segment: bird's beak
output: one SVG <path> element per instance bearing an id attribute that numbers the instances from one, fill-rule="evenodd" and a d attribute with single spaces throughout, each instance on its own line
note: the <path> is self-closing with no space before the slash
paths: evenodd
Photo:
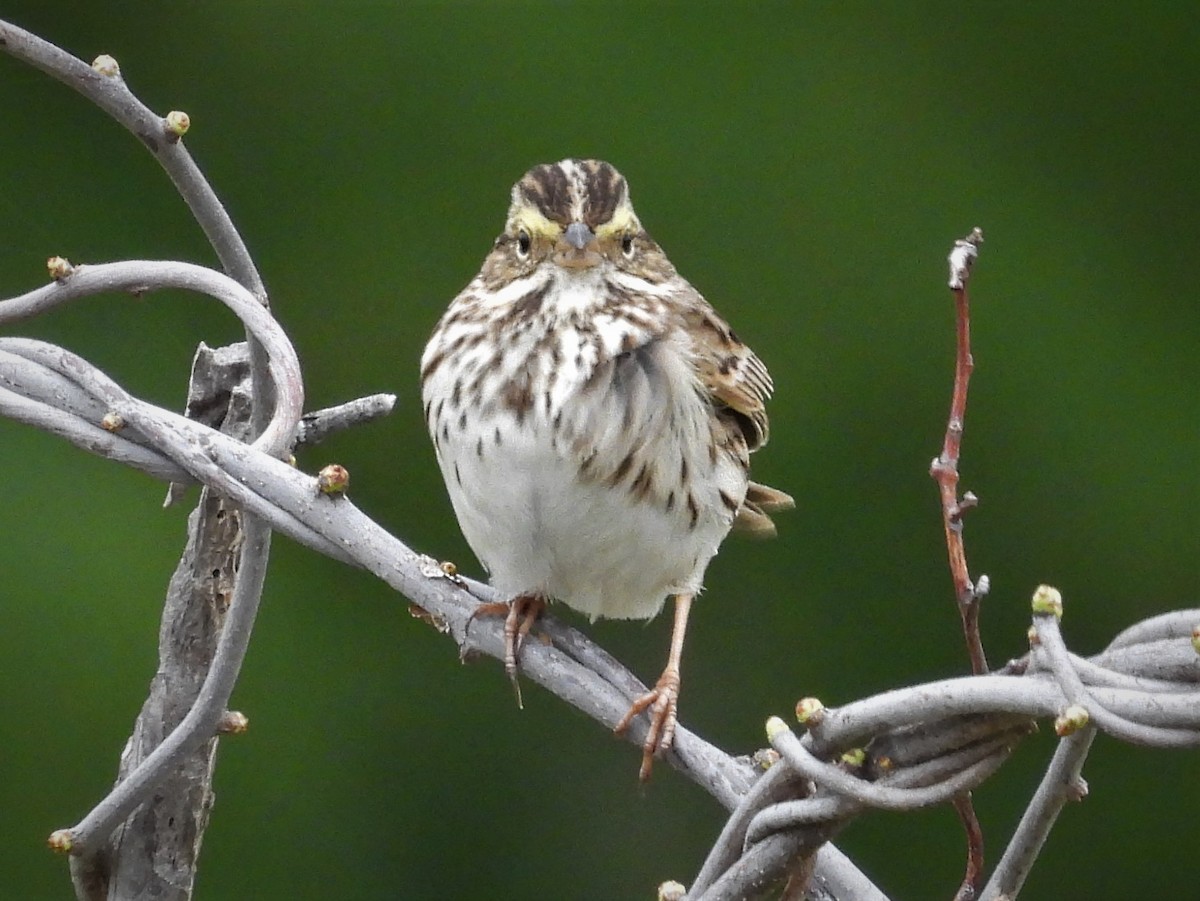
<path id="1" fill-rule="evenodd" d="M 555 247 L 554 260 L 560 266 L 570 269 L 586 269 L 597 265 L 601 260 L 599 245 L 594 232 L 585 223 L 576 221 L 569 224 Z"/>

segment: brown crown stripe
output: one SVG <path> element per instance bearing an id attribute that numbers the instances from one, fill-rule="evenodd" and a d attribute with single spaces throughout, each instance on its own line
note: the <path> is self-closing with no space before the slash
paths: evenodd
<path id="1" fill-rule="evenodd" d="M 610 220 L 617 208 L 628 195 L 626 181 L 612 165 L 606 162 L 593 160 L 573 160 L 575 164 L 587 174 L 582 188 L 587 194 L 581 198 L 573 192 L 581 186 L 570 179 L 560 163 L 542 164 L 530 170 L 518 184 L 523 197 L 549 220 L 565 225 L 570 223 L 575 200 L 584 200 L 584 222 L 593 229 Z"/>
<path id="2" fill-rule="evenodd" d="M 528 202 L 536 207 L 546 218 L 564 225 L 569 224 L 571 201 L 569 190 L 569 180 L 566 174 L 558 164 L 544 164 L 531 169 L 522 179 L 520 183 L 521 190 Z"/>
<path id="3" fill-rule="evenodd" d="M 585 221 L 590 227 L 595 228 L 611 219 L 618 205 L 627 194 L 626 180 L 609 164 L 601 161 L 585 161 L 582 165 L 587 168 L 593 168 L 592 175 L 587 182 L 587 202 L 585 208 Z"/>

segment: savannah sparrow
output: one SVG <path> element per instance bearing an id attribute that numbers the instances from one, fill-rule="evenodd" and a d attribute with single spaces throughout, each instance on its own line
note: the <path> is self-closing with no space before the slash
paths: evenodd
<path id="1" fill-rule="evenodd" d="M 594 618 L 649 619 L 662 609 L 667 595 L 675 596 L 675 620 L 668 663 L 654 690 L 634 700 L 617 732 L 649 708 L 650 725 L 640 775 L 647 778 L 655 752 L 669 748 L 675 729 L 682 646 L 689 609 L 711 559 L 731 528 L 773 535 L 769 512 L 792 506 L 791 497 L 748 479 L 749 454 L 767 442 L 768 424 L 764 406 L 773 386 L 765 366 L 675 268 L 643 228 L 630 202 L 627 182 L 608 162 L 570 159 L 533 168 L 513 187 L 507 222 L 478 274 L 450 305 L 425 348 L 420 369 L 425 417 L 459 525 L 505 603 L 484 612 L 505 612 L 506 667 L 514 680 L 521 641 L 548 600 L 557 600 Z"/>

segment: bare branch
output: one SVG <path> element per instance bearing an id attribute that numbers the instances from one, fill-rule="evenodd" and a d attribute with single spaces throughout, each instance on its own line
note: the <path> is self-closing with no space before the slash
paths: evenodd
<path id="1" fill-rule="evenodd" d="M 904 787 L 894 787 L 888 783 L 897 781 L 898 773 L 890 773 L 878 782 L 870 782 L 855 776 L 840 767 L 824 762 L 807 750 L 799 738 L 777 717 L 767 723 L 771 743 L 794 770 L 812 781 L 820 788 L 826 788 L 863 806 L 899 811 L 912 810 L 946 802 L 961 792 L 977 785 L 1002 763 L 1008 749 L 1003 742 L 995 749 L 1004 753 L 992 754 L 992 748 L 977 745 L 965 751 L 955 752 L 961 759 L 948 755 L 935 759 L 933 768 L 919 764 L 909 768 Z M 946 768 L 961 764 L 962 769 L 947 776 Z M 980 748 L 988 752 L 981 755 Z"/>
<path id="2" fill-rule="evenodd" d="M 249 332 L 267 351 L 269 372 L 278 396 L 274 414 L 256 444 L 278 455 L 289 449 L 302 412 L 303 390 L 299 361 L 286 335 L 266 309 L 239 283 L 215 271 L 189 263 L 154 261 L 126 261 L 98 265 L 76 266 L 67 277 L 10 300 L 0 301 L 0 323 L 14 322 L 42 313 L 68 301 L 110 291 L 142 293 L 158 289 L 173 288 L 200 292 L 219 300 L 238 316 Z M 10 350 L 22 345 L 8 343 Z"/>
<path id="3" fill-rule="evenodd" d="M 40 70 L 83 95 L 135 136 L 163 168 L 207 238 L 227 273 L 251 292 L 264 307 L 269 305 L 263 282 L 245 244 L 220 200 L 186 149 L 177 128 L 143 104 L 127 87 L 115 60 L 106 56 L 90 65 L 46 41 L 10 23 L 0 20 L 0 50 Z M 260 431 L 270 410 L 266 352 L 252 339 L 251 352 L 255 427 Z"/>
<path id="4" fill-rule="evenodd" d="M 747 830 L 756 813 L 769 805 L 793 798 L 806 796 L 811 790 L 807 781 L 786 767 L 775 765 L 749 787 L 730 816 L 691 887 L 692 896 L 700 897 L 718 877 L 732 866 L 742 854 L 746 841 Z"/>
<path id="5" fill-rule="evenodd" d="M 58 409 L 38 394 L 24 396 L 10 389 L 14 382 L 32 381 L 54 373 L 15 354 L 0 349 L 0 414 L 64 438 L 81 449 L 133 467 L 160 479 L 176 481 L 188 480 L 188 474 L 180 469 L 167 457 L 133 439 L 131 433 L 117 434 L 102 429 L 98 424 L 107 411 L 97 402 L 63 379 L 72 400 L 85 397 L 96 408 L 93 416 L 76 410 Z"/>
<path id="6" fill-rule="evenodd" d="M 359 398 L 336 406 L 307 413 L 300 419 L 295 442 L 296 447 L 316 446 L 331 435 L 357 425 L 365 424 L 390 414 L 396 402 L 395 394 L 376 394 Z"/>
<path id="7" fill-rule="evenodd" d="M 967 838 L 967 860 L 964 870 L 964 875 L 953 901 L 974 901 L 978 896 L 983 883 L 984 874 L 984 839 L 981 825 L 975 812 L 970 791 L 954 799 L 953 804 Z"/>
<path id="8" fill-rule="evenodd" d="M 1044 652 L 1050 670 L 1059 683 L 1068 705 L 1082 708 L 1088 720 L 1092 721 L 1105 732 L 1130 743 L 1158 747 L 1200 747 L 1200 732 L 1193 728 L 1173 728 L 1149 723 L 1139 716 L 1124 716 L 1106 706 L 1097 694 L 1087 688 L 1078 672 L 1072 664 L 1060 631 L 1058 617 L 1049 613 L 1040 613 L 1034 618 L 1037 637 L 1035 657 Z"/>
<path id="9" fill-rule="evenodd" d="M 956 311 L 956 365 L 951 407 L 942 452 L 932 461 L 930 473 L 939 486 L 949 563 L 972 669 L 975 674 L 987 673 L 988 667 L 979 630 L 979 603 L 986 590 L 986 577 L 981 577 L 979 586 L 971 582 L 962 537 L 963 513 L 978 504 L 978 499 L 970 492 L 960 500 L 957 494 L 959 475 L 958 467 L 965 417 L 969 379 L 974 366 L 970 348 L 970 319 L 967 286 L 971 266 L 983 241 L 982 231 L 976 227 L 967 238 L 957 241 L 949 259 L 951 274 L 949 284 L 954 294 Z"/>
<path id="10" fill-rule="evenodd" d="M 1081 770 L 1096 733 L 1095 727 L 1087 727 L 1063 739 L 1029 806 L 1026 810 L 1000 862 L 980 895 L 981 901 L 997 901 L 1016 898 L 1062 809 L 1068 801 L 1081 799 Z"/>
<path id="11" fill-rule="evenodd" d="M 1112 651 L 1136 644 L 1145 645 L 1157 641 L 1191 637 L 1194 629 L 1200 622 L 1200 609 L 1173 611 L 1149 618 L 1129 627 L 1117 635 L 1109 645 L 1107 650 Z"/>
<path id="12" fill-rule="evenodd" d="M 255 545 L 268 539 L 270 528 L 255 517 L 243 523 L 243 541 L 249 551 L 243 551 L 234 593 L 212 664 L 195 704 L 181 723 L 80 822 L 68 830 L 69 850 L 76 855 L 86 854 L 107 840 L 113 829 L 131 813 L 161 781 L 165 773 L 177 765 L 184 756 L 215 735 L 227 706 L 247 648 L 266 571 L 266 558 Z"/>

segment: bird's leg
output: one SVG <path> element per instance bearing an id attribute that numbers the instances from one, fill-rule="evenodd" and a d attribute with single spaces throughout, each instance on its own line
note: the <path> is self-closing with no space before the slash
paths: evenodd
<path id="1" fill-rule="evenodd" d="M 547 605 L 545 599 L 537 595 L 522 594 L 507 602 L 493 602 L 483 603 L 476 607 L 468 619 L 467 628 L 477 616 L 492 616 L 505 615 L 504 626 L 505 649 L 504 660 L 505 670 L 514 688 L 519 708 L 524 708 L 518 678 L 517 659 L 522 645 L 531 628 Z"/>
<path id="2" fill-rule="evenodd" d="M 677 705 L 681 682 L 680 665 L 689 612 L 694 594 L 680 594 L 675 596 L 674 621 L 668 662 L 654 688 L 634 700 L 630 708 L 613 730 L 619 734 L 626 730 L 635 716 L 649 709 L 650 727 L 643 745 L 643 758 L 638 777 L 643 782 L 649 779 L 655 754 L 669 749 L 673 741 L 677 720 Z"/>

